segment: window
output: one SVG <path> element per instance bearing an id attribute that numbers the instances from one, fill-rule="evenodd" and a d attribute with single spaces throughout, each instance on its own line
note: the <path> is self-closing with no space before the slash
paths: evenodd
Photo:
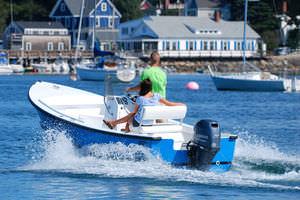
<path id="1" fill-rule="evenodd" d="M 192 41 L 190 41 L 189 44 L 189 50 L 194 50 L 194 44 L 193 46 L 194 42 Z"/>
<path id="2" fill-rule="evenodd" d="M 31 42 L 26 42 L 26 50 L 30 51 L 31 49 L 32 51 L 32 46 Z"/>
<path id="3" fill-rule="evenodd" d="M 25 34 L 30 35 L 34 34 L 32 33 L 34 32 L 30 29 L 26 29 Z"/>
<path id="4" fill-rule="evenodd" d="M 214 50 L 214 41 L 210 41 L 210 50 Z"/>
<path id="5" fill-rule="evenodd" d="M 100 27 L 100 18 L 96 18 L 95 21 L 95 23 L 96 27 Z"/>
<path id="6" fill-rule="evenodd" d="M 64 49 L 64 43 L 63 42 L 59 42 L 58 45 L 58 49 L 59 51 L 63 51 Z"/>
<path id="7" fill-rule="evenodd" d="M 135 29 L 133 26 L 131 29 L 131 33 L 132 33 L 136 30 Z"/>
<path id="8" fill-rule="evenodd" d="M 60 32 L 59 30 L 59 35 L 66 35 L 65 31 L 61 30 Z"/>
<path id="9" fill-rule="evenodd" d="M 168 41 L 166 41 L 166 50 L 170 50 L 170 42 Z"/>
<path id="10" fill-rule="evenodd" d="M 109 27 L 113 27 L 113 19 L 112 18 L 108 18 L 108 25 Z"/>
<path id="11" fill-rule="evenodd" d="M 227 44 L 229 43 L 225 42 L 223 44 L 223 50 L 228 50 L 228 45 Z"/>
<path id="12" fill-rule="evenodd" d="M 44 31 L 43 33 L 43 30 L 39 30 L 39 35 L 43 35 Z"/>
<path id="13" fill-rule="evenodd" d="M 203 46 L 205 47 L 202 49 L 207 50 L 208 50 L 208 42 L 206 41 L 205 40 L 203 44 L 205 44 Z"/>
<path id="14" fill-rule="evenodd" d="M 106 12 L 107 10 L 107 3 L 105 2 L 104 1 L 101 5 L 101 10 L 102 12 Z"/>
<path id="15" fill-rule="evenodd" d="M 237 50 L 241 50 L 241 42 L 237 42 Z"/>
<path id="16" fill-rule="evenodd" d="M 62 3 L 60 7 L 61 12 L 64 12 L 66 8 L 64 3 Z"/>
<path id="17" fill-rule="evenodd" d="M 122 28 L 121 30 L 121 34 L 124 35 L 128 35 L 128 28 L 126 27 L 127 28 Z"/>
<path id="18" fill-rule="evenodd" d="M 53 51 L 54 47 L 53 49 L 53 42 L 48 42 L 48 51 Z"/>
<path id="19" fill-rule="evenodd" d="M 172 50 L 176 50 L 176 45 L 177 45 L 176 41 L 173 41 L 172 44 Z"/>

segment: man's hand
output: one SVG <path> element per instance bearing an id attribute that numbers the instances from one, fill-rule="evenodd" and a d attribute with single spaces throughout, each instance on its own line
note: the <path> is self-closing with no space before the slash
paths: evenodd
<path id="1" fill-rule="evenodd" d="M 126 93 L 127 92 L 131 91 L 131 87 L 127 87 L 126 89 Z"/>

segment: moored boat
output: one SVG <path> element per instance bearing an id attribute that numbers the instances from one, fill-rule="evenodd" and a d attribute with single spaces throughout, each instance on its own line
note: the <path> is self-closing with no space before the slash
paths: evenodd
<path id="1" fill-rule="evenodd" d="M 104 81 L 106 76 L 109 74 L 114 81 L 115 82 L 129 82 L 133 80 L 136 76 L 136 70 L 134 66 L 130 66 L 124 61 L 127 61 L 123 58 L 116 56 L 113 52 L 101 51 L 96 45 L 94 51 L 95 56 L 97 56 L 94 62 L 82 63 L 80 63 L 75 66 L 76 72 L 80 79 L 83 80 L 100 81 Z"/>
<path id="2" fill-rule="evenodd" d="M 124 132 L 124 125 L 118 125 L 113 130 L 108 128 L 103 122 L 103 119 L 108 120 L 114 120 L 124 116 L 131 112 L 134 108 L 136 97 L 128 95 L 122 96 L 107 95 L 103 96 L 85 91 L 57 84 L 45 82 L 37 82 L 29 89 L 29 100 L 39 113 L 41 126 L 45 129 L 55 129 L 64 130 L 72 139 L 75 145 L 80 147 L 88 145 L 97 144 L 115 143 L 120 142 L 126 145 L 133 144 L 142 145 L 151 149 L 152 153 L 166 162 L 176 165 L 184 165 L 203 170 L 210 170 L 216 172 L 225 172 L 230 168 L 234 154 L 236 135 L 221 135 L 219 124 L 213 120 L 200 120 L 194 127 L 182 122 L 186 114 L 187 110 L 185 106 L 177 106 L 173 107 L 163 106 L 149 106 L 144 108 L 142 119 L 147 120 L 164 119 L 168 119 L 167 123 L 154 123 L 150 126 L 131 127 L 131 131 L 128 133 Z"/>
<path id="3" fill-rule="evenodd" d="M 211 77 L 215 85 L 218 90 L 225 90 L 248 91 L 287 91 L 292 90 L 292 84 L 291 79 L 287 79 L 279 78 L 278 76 L 265 72 L 258 72 L 236 73 L 228 73 L 230 74 L 212 72 L 210 69 L 211 75 Z"/>
<path id="4" fill-rule="evenodd" d="M 243 62 L 242 73 L 236 73 L 222 74 L 212 70 L 212 68 L 208 65 L 209 72 L 210 70 L 211 77 L 215 85 L 217 90 L 229 90 L 250 91 L 295 91 L 300 90 L 300 81 L 295 79 L 291 79 L 280 77 L 269 72 L 264 72 L 255 66 L 250 63 L 246 61 L 246 46 L 247 42 L 246 37 L 247 12 L 248 0 L 245 0 L 244 21 L 243 41 L 242 45 L 243 55 Z M 251 72 L 246 72 L 245 68 L 247 64 L 252 70 L 256 70 Z"/>
<path id="5" fill-rule="evenodd" d="M 13 73 L 13 71 L 11 67 L 8 63 L 7 59 L 7 55 L 5 54 L 0 54 L 0 74 L 9 74 Z"/>

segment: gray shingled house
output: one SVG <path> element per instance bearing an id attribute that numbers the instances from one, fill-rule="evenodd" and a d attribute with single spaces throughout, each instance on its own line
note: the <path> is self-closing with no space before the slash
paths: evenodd
<path id="1" fill-rule="evenodd" d="M 4 48 L 10 50 L 19 50 L 23 49 L 25 51 L 39 51 L 43 52 L 48 51 L 67 51 L 71 49 L 70 40 L 70 36 L 67 29 L 63 27 L 61 23 L 57 22 L 43 22 L 33 21 L 31 22 L 14 22 L 9 25 L 6 29 L 3 35 L 4 41 Z"/>

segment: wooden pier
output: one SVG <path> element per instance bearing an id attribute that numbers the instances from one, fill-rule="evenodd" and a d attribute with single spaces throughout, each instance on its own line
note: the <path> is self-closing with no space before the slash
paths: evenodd
<path id="1" fill-rule="evenodd" d="M 68 60 L 76 58 L 75 57 L 76 50 L 74 49 L 70 51 L 32 51 L 12 50 L 2 50 L 8 55 L 8 59 L 11 60 L 17 60 L 21 59 L 26 60 L 35 60 L 39 59 L 44 60 L 55 60 L 59 58 L 68 59 Z M 89 59 L 93 58 L 93 51 L 89 50 L 84 50 L 86 51 L 79 51 L 78 54 L 78 58 L 85 59 Z"/>

